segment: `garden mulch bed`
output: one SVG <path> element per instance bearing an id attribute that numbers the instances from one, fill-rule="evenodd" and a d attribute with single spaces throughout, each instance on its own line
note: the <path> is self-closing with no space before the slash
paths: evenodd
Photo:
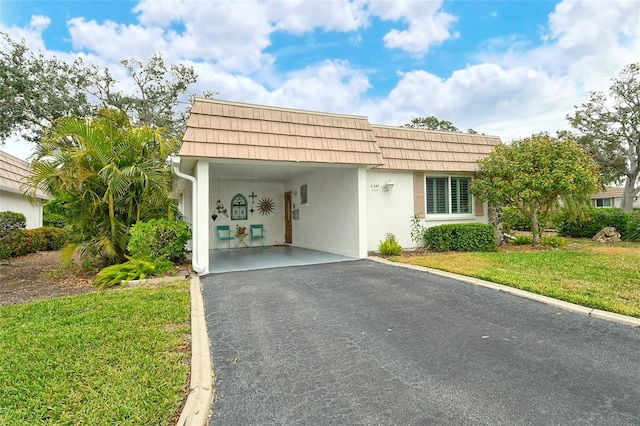
<path id="1" fill-rule="evenodd" d="M 39 252 L 0 262 L 0 305 L 16 304 L 55 297 L 80 294 L 96 290 L 91 284 L 95 276 L 90 275 L 76 275 L 72 269 L 62 271 L 60 265 L 60 251 L 52 251 L 48 252 Z"/>

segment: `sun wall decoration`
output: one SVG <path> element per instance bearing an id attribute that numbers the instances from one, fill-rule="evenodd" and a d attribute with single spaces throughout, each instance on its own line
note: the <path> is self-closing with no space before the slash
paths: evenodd
<path id="1" fill-rule="evenodd" d="M 274 211 L 275 205 L 274 201 L 270 198 L 266 197 L 263 197 L 263 198 L 259 200 L 257 209 L 260 214 L 263 215 L 269 215 Z"/>

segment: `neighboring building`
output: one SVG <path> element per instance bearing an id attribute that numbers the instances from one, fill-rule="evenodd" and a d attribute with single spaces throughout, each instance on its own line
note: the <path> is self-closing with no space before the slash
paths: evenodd
<path id="1" fill-rule="evenodd" d="M 267 231 L 267 245 L 286 244 L 359 258 L 374 250 L 387 233 L 393 233 L 404 247 L 415 247 L 410 237 L 410 220 L 416 214 L 421 216 L 425 227 L 452 222 L 488 222 L 486 205 L 470 195 L 468 187 L 477 169 L 477 160 L 489 154 L 500 141 L 498 137 L 480 135 L 438 132 L 369 124 L 367 117 L 287 109 L 214 100 L 197 99 L 193 106 L 178 158 L 174 159 L 174 171 L 178 176 L 174 190 L 180 201 L 180 207 L 194 229 L 194 259 L 208 272 L 209 250 L 217 246 L 217 225 L 243 226 L 249 229 L 249 224 L 262 224 Z"/>
<path id="2" fill-rule="evenodd" d="M 606 187 L 604 191 L 598 193 L 591 196 L 592 204 L 595 207 L 601 208 L 602 207 L 616 207 L 620 208 L 622 204 L 622 200 L 624 189 L 616 187 Z M 633 203 L 633 208 L 640 208 L 640 200 L 638 196 L 635 196 Z"/>
<path id="3" fill-rule="evenodd" d="M 26 228 L 30 229 L 42 227 L 43 220 L 42 204 L 51 197 L 38 189 L 35 199 L 31 200 L 25 195 L 23 184 L 31 172 L 29 163 L 0 150 L 0 211 L 10 211 L 24 214 L 26 218 Z"/>

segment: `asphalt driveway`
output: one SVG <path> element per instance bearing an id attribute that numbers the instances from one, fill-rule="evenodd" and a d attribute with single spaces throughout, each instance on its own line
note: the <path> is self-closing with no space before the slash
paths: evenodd
<path id="1" fill-rule="evenodd" d="M 640 329 L 563 311 L 536 302 L 432 274 L 363 260 L 359 261 L 208 275 L 202 279 L 208 328 L 212 344 L 217 390 L 212 425 L 355 425 L 514 424 L 551 425 L 567 424 L 640 425 Z"/>

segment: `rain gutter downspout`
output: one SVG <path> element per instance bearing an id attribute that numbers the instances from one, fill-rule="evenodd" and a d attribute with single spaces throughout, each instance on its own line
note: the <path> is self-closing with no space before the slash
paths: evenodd
<path id="1" fill-rule="evenodd" d="M 192 220 L 193 224 L 192 247 L 192 267 L 194 271 L 199 274 L 203 273 L 206 269 L 204 267 L 199 265 L 197 261 L 198 236 L 197 215 L 198 210 L 197 181 L 195 177 L 184 173 L 179 170 L 180 162 L 180 157 L 172 157 L 171 160 L 173 168 L 173 171 L 178 177 L 186 179 L 192 183 Z"/>

